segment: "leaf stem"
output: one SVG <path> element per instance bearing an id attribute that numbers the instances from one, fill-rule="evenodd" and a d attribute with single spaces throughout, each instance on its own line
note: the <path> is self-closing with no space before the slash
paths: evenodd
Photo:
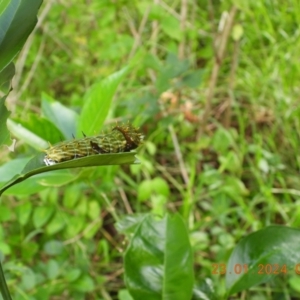
<path id="1" fill-rule="evenodd" d="M 4 273 L 2 267 L 1 260 L 0 263 L 0 291 L 4 300 L 12 300 L 11 296 L 9 292 L 7 284 L 5 278 Z"/>

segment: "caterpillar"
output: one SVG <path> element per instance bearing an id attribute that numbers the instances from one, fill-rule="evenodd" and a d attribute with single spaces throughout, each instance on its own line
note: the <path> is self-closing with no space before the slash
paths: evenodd
<path id="1" fill-rule="evenodd" d="M 58 163 L 71 160 L 88 156 L 109 153 L 117 153 L 128 152 L 137 148 L 142 142 L 144 138 L 138 128 L 134 127 L 130 124 L 116 125 L 110 133 L 100 135 L 92 137 L 86 137 L 79 139 L 75 139 L 71 141 L 66 141 L 55 145 L 44 151 L 46 154 L 44 158 L 44 163 L 48 166 Z"/>

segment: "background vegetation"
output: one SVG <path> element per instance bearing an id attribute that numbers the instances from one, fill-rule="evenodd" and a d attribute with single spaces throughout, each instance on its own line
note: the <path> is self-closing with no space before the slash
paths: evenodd
<path id="1" fill-rule="evenodd" d="M 7 170 L 17 171 L 34 154 L 43 149 L 42 145 L 32 142 L 31 133 L 53 143 L 60 140 L 60 132 L 55 130 L 45 115 L 46 106 L 55 99 L 80 114 L 86 91 L 92 84 L 129 64 L 133 67 L 120 85 L 110 110 L 106 126 L 128 120 L 141 127 L 147 139 L 139 154 L 141 165 L 99 167 L 56 173 L 34 177 L 8 190 L 2 198 L 0 206 L 0 250 L 5 258 L 5 269 L 14 299 L 130 299 L 125 289 L 123 274 L 123 253 L 129 240 L 119 232 L 125 227 L 124 223 L 115 224 L 126 216 L 136 217 L 140 214 L 151 211 L 156 214 L 179 212 L 188 226 L 195 262 L 196 285 L 204 287 L 218 300 L 225 294 L 225 275 L 212 274 L 213 264 L 226 263 L 233 248 L 242 237 L 272 224 L 285 225 L 298 228 L 300 220 L 299 156 L 299 84 L 300 9 L 298 1 L 160 1 L 64 1 L 48 0 L 39 10 L 39 23 L 25 45 L 16 62 L 16 73 L 13 83 L 14 90 L 7 99 L 7 105 L 12 112 L 8 126 L 17 139 L 15 152 L 1 148 L 0 181 L 4 183 L 10 178 Z M 296 299 L 300 294 L 298 277 L 280 275 L 265 284 L 234 295 L 230 299 Z M 20 126 L 27 131 L 20 134 Z M 195 294 L 195 299 L 203 299 Z"/>

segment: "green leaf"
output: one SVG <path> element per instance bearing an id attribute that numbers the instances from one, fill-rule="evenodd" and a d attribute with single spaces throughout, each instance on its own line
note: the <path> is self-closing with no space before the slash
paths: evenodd
<path id="1" fill-rule="evenodd" d="M 26 225 L 28 221 L 32 211 L 32 206 L 31 202 L 28 201 L 16 207 L 16 212 L 17 218 L 19 222 L 22 226 Z"/>
<path id="2" fill-rule="evenodd" d="M 169 187 L 165 180 L 161 178 L 157 177 L 156 178 L 149 180 L 145 180 L 139 185 L 138 190 L 138 198 L 140 201 L 144 201 L 150 198 L 150 196 L 153 196 L 153 194 L 157 195 L 161 195 L 167 197 L 169 196 L 170 190 L 169 192 Z"/>
<path id="3" fill-rule="evenodd" d="M 138 189 L 138 200 L 143 201 L 149 200 L 150 197 L 152 193 L 152 180 L 148 179 L 145 179 L 139 184 Z"/>
<path id="4" fill-rule="evenodd" d="M 95 235 L 98 234 L 100 229 L 102 225 L 101 222 L 97 223 L 93 222 L 92 226 L 88 226 L 86 231 L 86 228 L 83 232 L 83 237 L 88 240 L 92 240 Z"/>
<path id="5" fill-rule="evenodd" d="M 42 98 L 42 111 L 45 116 L 63 133 L 64 137 L 68 139 L 72 137 L 72 135 L 76 134 L 76 129 L 78 121 L 78 114 L 74 111 L 70 109 L 58 102 L 53 99 L 49 96 L 43 93 Z"/>
<path id="6" fill-rule="evenodd" d="M 88 216 L 93 220 L 99 218 L 101 210 L 99 204 L 96 200 L 90 200 L 88 203 Z"/>
<path id="7" fill-rule="evenodd" d="M 202 79 L 204 72 L 203 70 L 195 70 L 197 71 L 193 71 L 185 75 L 182 79 L 182 83 L 189 87 L 193 88 L 197 88 L 200 84 L 202 81 Z"/>
<path id="8" fill-rule="evenodd" d="M 32 147 L 40 151 L 49 147 L 48 143 L 43 139 L 24 127 L 22 125 L 15 122 L 8 118 L 7 123 L 8 127 L 10 131 L 14 136 L 23 141 L 24 141 Z"/>
<path id="9" fill-rule="evenodd" d="M 162 67 L 161 68 L 159 73 L 158 74 L 156 82 L 156 86 L 160 94 L 161 93 L 167 90 L 174 85 L 173 79 L 177 77 L 182 77 L 190 68 L 190 64 L 188 60 L 181 60 L 173 53 L 168 53 L 168 55 L 166 61 Z M 181 82 L 181 78 L 180 81 L 178 82 Z M 175 86 L 177 85 L 176 83 Z"/>
<path id="10" fill-rule="evenodd" d="M 218 158 L 218 159 L 220 163 L 219 171 L 222 173 L 226 170 L 233 173 L 236 172 L 236 173 L 241 172 L 242 167 L 241 164 L 238 154 L 236 152 L 229 150 L 224 156 L 220 155 Z"/>
<path id="11" fill-rule="evenodd" d="M 6 193 L 8 195 L 29 195 L 35 193 L 44 189 L 45 187 L 50 186 L 60 187 L 77 179 L 78 178 L 68 170 L 57 170 L 47 174 L 38 174 L 30 178 L 25 182 L 21 182 L 16 186 L 10 188 Z M 0 168 L 0 177 L 3 182 L 0 182 L 0 187 L 5 185 L 8 180 L 15 177 L 24 167 L 24 162 L 29 159 L 18 159 L 16 160 L 10 161 Z M 20 162 L 22 168 L 20 171 L 20 166 L 16 165 Z M 5 176 L 1 177 L 2 173 Z"/>
<path id="12" fill-rule="evenodd" d="M 165 206 L 168 201 L 168 200 L 165 196 L 161 195 L 152 195 L 151 198 L 151 203 L 152 209 L 151 211 L 154 215 L 163 216 L 166 210 Z"/>
<path id="13" fill-rule="evenodd" d="M 128 152 L 124 153 L 104 154 L 98 155 L 94 155 L 76 159 L 60 163 L 55 164 L 51 166 L 46 166 L 43 161 L 45 154 L 42 153 L 37 155 L 30 160 L 24 168 L 21 173 L 16 175 L 8 182 L 4 186 L 0 187 L 0 195 L 7 189 L 12 186 L 23 181 L 31 176 L 55 170 L 74 168 L 83 167 L 98 166 L 111 165 L 117 165 L 139 163 L 135 158 L 136 152 Z"/>
<path id="14" fill-rule="evenodd" d="M 10 255 L 11 253 L 11 247 L 5 243 L 1 241 L 0 242 L 0 252 L 4 255 Z"/>
<path id="15" fill-rule="evenodd" d="M 298 275 L 294 276 L 289 279 L 289 284 L 296 292 L 300 293 L 300 283 L 299 272 Z"/>
<path id="16" fill-rule="evenodd" d="M 119 290 L 118 293 L 118 299 L 121 300 L 134 300 L 130 294 L 128 290 L 122 289 L 123 290 Z"/>
<path id="17" fill-rule="evenodd" d="M 11 210 L 7 207 L 2 204 L 0 204 L 0 222 L 4 222 L 9 220 L 11 216 Z"/>
<path id="18" fill-rule="evenodd" d="M 83 275 L 77 280 L 73 283 L 72 284 L 73 288 L 78 291 L 83 292 L 91 292 L 94 288 L 94 283 L 91 277 L 87 275 Z"/>
<path id="19" fill-rule="evenodd" d="M 173 78 L 184 75 L 185 73 L 189 71 L 191 67 L 190 64 L 189 60 L 185 59 L 182 59 L 184 60 L 178 58 L 177 54 L 173 53 L 174 52 L 169 52 L 167 57 L 166 60 L 166 66 L 163 70 L 162 68 L 163 72 L 167 67 L 169 75 L 172 76 L 169 78 Z"/>
<path id="20" fill-rule="evenodd" d="M 37 18 L 36 16 L 39 8 L 43 0 L 12 0 L 10 1 L 0 1 L 0 6 L 0 71 L 4 69 L 11 61 L 21 49 L 27 38 L 35 26 L 37 22 Z"/>
<path id="21" fill-rule="evenodd" d="M 157 178 L 152 179 L 152 187 L 153 191 L 155 191 L 158 195 L 162 195 L 166 197 L 168 197 L 170 193 L 169 188 L 169 187 L 166 181 L 160 177 L 155 177 Z"/>
<path id="22" fill-rule="evenodd" d="M 60 266 L 58 262 L 56 260 L 50 259 L 47 263 L 47 268 L 46 270 L 47 274 L 47 278 L 51 280 L 55 279 L 59 275 L 60 271 Z"/>
<path id="23" fill-rule="evenodd" d="M 182 36 L 182 32 L 180 29 L 180 24 L 179 20 L 174 17 L 169 15 L 170 16 L 165 16 L 161 19 L 161 23 L 160 24 L 162 29 L 166 34 L 172 38 L 177 39 L 175 40 L 180 41 Z"/>
<path id="24" fill-rule="evenodd" d="M 129 235 L 133 233 L 139 225 L 146 215 L 144 214 L 137 214 L 133 215 L 126 215 L 118 221 L 115 225 L 116 228 L 118 232 L 124 234 Z"/>
<path id="25" fill-rule="evenodd" d="M 121 81 L 125 76 L 128 72 L 128 68 L 123 68 L 123 69 L 113 74 L 92 86 L 85 96 L 84 101 L 84 105 L 79 119 L 78 134 L 81 134 L 81 131 L 88 135 L 93 135 L 101 129 L 104 122 L 110 109 L 113 97 L 118 86 Z"/>
<path id="26" fill-rule="evenodd" d="M 125 278 L 127 287 L 134 299 L 152 300 L 157 299 L 174 300 L 191 299 L 194 280 L 193 269 L 193 256 L 186 227 L 181 217 L 178 215 L 171 217 L 167 214 L 162 220 L 156 220 L 149 214 L 142 222 L 135 232 L 125 255 Z"/>
<path id="27" fill-rule="evenodd" d="M 230 147 L 234 147 L 234 142 L 235 144 L 234 138 L 231 131 L 224 129 L 226 128 L 219 127 L 217 131 L 214 134 L 212 142 L 212 146 L 217 153 L 223 154 L 225 155 Z"/>
<path id="28" fill-rule="evenodd" d="M 71 182 L 75 180 L 76 176 L 67 170 L 57 170 L 55 171 L 50 173 L 45 175 L 46 174 L 40 174 L 33 177 L 40 185 L 47 187 L 47 186 L 54 187 L 59 187 Z"/>
<path id="29" fill-rule="evenodd" d="M 72 282 L 78 279 L 81 274 L 81 270 L 79 269 L 72 269 L 70 270 L 66 270 L 65 274 L 64 275 L 65 279 L 70 282 Z"/>
<path id="30" fill-rule="evenodd" d="M 15 118 L 14 121 L 22 126 L 32 133 L 41 138 L 45 141 L 54 144 L 62 141 L 62 134 L 60 130 L 51 122 L 49 120 L 39 116 L 39 115 L 31 113 L 27 113 L 26 118 L 16 120 Z M 39 145 L 39 148 L 41 148 L 41 145 Z M 27 139 L 25 142 L 28 143 Z M 48 145 L 48 143 L 46 147 L 50 146 Z"/>
<path id="31" fill-rule="evenodd" d="M 162 64 L 157 56 L 154 55 L 150 53 L 146 53 L 145 57 L 143 59 L 143 66 L 146 68 L 150 68 L 155 70 L 158 71 L 161 69 L 162 69 Z"/>
<path id="32" fill-rule="evenodd" d="M 32 178 L 28 180 L 24 186 L 26 192 L 26 184 L 29 191 L 35 184 L 35 183 L 39 186 L 56 186 L 58 187 L 65 184 L 75 180 L 76 176 L 65 170 L 56 170 L 56 171 L 46 175 L 38 174 Z M 25 166 L 31 158 L 23 158 L 21 159 L 16 159 L 8 162 L 0 167 L 0 187 L 5 185 L 5 183 L 17 175 L 15 174 L 21 173 Z M 16 190 L 16 194 L 25 194 L 21 192 L 22 188 L 22 184 L 19 184 Z M 31 179 L 31 184 L 30 182 Z"/>
<path id="33" fill-rule="evenodd" d="M 26 240 L 28 241 L 22 243 L 22 246 L 21 257 L 23 261 L 32 261 L 33 258 L 36 257 L 37 254 L 39 250 L 39 247 L 37 243 L 35 242 L 30 241 Z M 29 234 L 28 238 L 31 238 L 41 232 L 40 230 L 35 230 Z"/>
<path id="34" fill-rule="evenodd" d="M 86 216 L 87 214 L 88 205 L 88 201 L 89 199 L 83 194 L 78 195 L 80 196 L 80 200 L 78 204 L 76 206 L 76 211 L 77 215 Z"/>
<path id="35" fill-rule="evenodd" d="M 23 196 L 28 195 L 39 192 L 45 189 L 46 188 L 45 186 L 40 184 L 40 180 L 42 181 L 49 175 L 47 174 L 42 174 L 30 178 L 25 181 L 21 182 L 17 185 L 13 186 L 9 189 L 5 191 L 5 195 Z"/>
<path id="36" fill-rule="evenodd" d="M 15 67 L 13 63 L 9 63 L 1 72 L 0 70 L 0 91 L 1 91 L 6 94 L 7 94 L 10 92 L 11 86 L 11 80 L 15 73 Z"/>
<path id="37" fill-rule="evenodd" d="M 67 217 L 66 221 L 68 225 L 65 228 L 64 232 L 67 238 L 71 238 L 78 234 L 84 227 L 86 222 L 84 217 L 78 216 L 68 216 L 68 219 Z"/>
<path id="38" fill-rule="evenodd" d="M 243 35 L 244 34 L 244 30 L 241 24 L 235 24 L 233 27 L 232 32 L 232 36 L 234 40 L 235 41 L 239 41 Z"/>
<path id="39" fill-rule="evenodd" d="M 10 134 L 7 128 L 6 122 L 7 122 L 8 117 L 10 114 L 5 105 L 6 96 L 5 96 L 0 99 L 0 146 L 6 143 L 9 143 L 10 139 Z"/>
<path id="40" fill-rule="evenodd" d="M 50 240 L 45 244 L 44 249 L 45 253 L 49 255 L 57 255 L 61 254 L 61 253 L 64 248 L 64 244 L 62 242 L 54 240 Z"/>
<path id="41" fill-rule="evenodd" d="M 33 222 L 35 227 L 38 228 L 42 227 L 45 223 L 46 224 L 54 212 L 54 208 L 51 206 L 42 206 L 34 209 L 33 218 Z"/>
<path id="42" fill-rule="evenodd" d="M 75 184 L 73 185 L 68 185 L 65 189 L 64 195 L 63 198 L 63 203 L 64 207 L 71 209 L 74 208 L 80 197 L 81 191 L 80 186 Z"/>
<path id="43" fill-rule="evenodd" d="M 22 274 L 21 282 L 20 286 L 22 289 L 29 290 L 33 288 L 36 284 L 36 278 L 35 274 L 31 269 L 27 268 L 26 268 L 24 272 Z"/>
<path id="44" fill-rule="evenodd" d="M 28 158 L 17 158 L 13 160 L 11 160 L 4 164 L 0 166 L 0 183 L 4 183 L 10 180 L 12 177 L 21 172 L 24 167 L 28 162 L 30 159 L 30 157 L 26 157 Z"/>
<path id="45" fill-rule="evenodd" d="M 295 272 L 295 269 L 300 260 L 300 230 L 281 226 L 270 226 L 249 235 L 240 241 L 232 253 L 226 268 L 226 285 L 229 295 L 236 293 L 249 288 L 253 286 L 267 281 L 283 273 L 284 269 L 281 268 L 285 265 L 288 273 Z M 248 268 L 248 272 L 244 271 Z"/>
<path id="46" fill-rule="evenodd" d="M 67 226 L 67 221 L 66 216 L 64 212 L 58 211 L 48 224 L 46 228 L 46 232 L 50 235 L 53 235 L 60 231 Z"/>
<path id="47" fill-rule="evenodd" d="M 209 278 L 206 278 L 196 283 L 193 289 L 193 295 L 192 300 L 217 300 L 219 299 L 219 295 L 216 292 L 213 285 L 213 281 Z"/>

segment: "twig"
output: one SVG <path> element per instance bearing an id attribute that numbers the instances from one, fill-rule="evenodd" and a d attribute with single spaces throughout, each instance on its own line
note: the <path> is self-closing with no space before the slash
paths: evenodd
<path id="1" fill-rule="evenodd" d="M 130 52 L 129 57 L 130 58 L 132 58 L 137 50 L 141 43 L 141 37 L 144 30 L 145 26 L 147 22 L 151 7 L 149 6 L 148 6 L 144 14 L 141 22 L 136 36 L 135 37 L 134 43 Z"/>
<path id="2" fill-rule="evenodd" d="M 229 128 L 231 123 L 232 105 L 234 98 L 234 92 L 233 94 L 235 83 L 235 76 L 238 64 L 238 60 L 239 46 L 240 45 L 238 39 L 236 42 L 235 40 L 234 47 L 233 60 L 231 66 L 230 74 L 229 79 L 229 95 L 227 103 L 227 107 L 225 111 L 224 122 L 224 126 L 227 128 Z"/>
<path id="3" fill-rule="evenodd" d="M 0 263 L 0 288 L 1 294 L 3 299 L 8 300 L 12 300 L 12 299 L 9 292 L 7 284 L 5 278 L 4 273 L 2 267 L 1 260 Z"/>
<path id="4" fill-rule="evenodd" d="M 187 171 L 183 160 L 182 155 L 178 141 L 177 136 L 172 125 L 170 125 L 168 126 L 169 132 L 170 132 L 174 147 L 176 156 L 178 161 L 182 177 L 186 186 L 190 185 L 189 184 L 189 179 Z"/>
<path id="5" fill-rule="evenodd" d="M 100 288 L 101 296 L 102 296 L 104 300 L 112 300 L 112 299 L 109 294 L 106 290 L 104 286 L 102 285 L 100 285 L 99 290 Z"/>
<path id="6" fill-rule="evenodd" d="M 56 0 L 51 0 L 47 1 L 45 6 L 43 10 L 40 15 L 39 15 L 37 24 L 31 33 L 26 42 L 16 64 L 16 75 L 15 73 L 13 84 L 14 84 L 14 88 L 17 89 L 18 85 L 19 85 L 25 63 L 25 62 L 34 39 L 34 34 L 41 25 L 49 12 L 53 3 Z"/>
<path id="7" fill-rule="evenodd" d="M 125 207 L 128 214 L 132 214 L 133 212 L 133 211 L 129 203 L 126 195 L 123 188 L 119 187 L 118 190 L 120 194 L 120 195 Z M 120 179 L 116 178 L 115 181 L 115 182 L 117 186 L 121 186 L 121 182 Z"/>
<path id="8" fill-rule="evenodd" d="M 118 251 L 121 251 L 121 249 L 119 245 L 107 231 L 102 228 L 100 230 L 103 235 L 107 241 L 108 240 Z"/>
<path id="9" fill-rule="evenodd" d="M 175 134 L 174 128 L 171 124 L 170 126 L 169 124 L 168 129 L 171 135 L 172 140 L 174 147 L 176 157 L 179 164 L 180 171 L 184 182 L 186 186 L 187 188 L 189 184 L 189 178 L 187 170 L 185 166 L 180 148 L 176 133 Z M 161 103 L 160 105 L 163 116 L 166 117 L 167 115 L 166 111 L 164 108 L 163 104 Z"/>
<path id="10" fill-rule="evenodd" d="M 220 43 L 218 46 L 218 50 L 214 58 L 214 64 L 209 84 L 207 94 L 206 100 L 206 104 L 203 115 L 201 125 L 198 130 L 197 137 L 199 139 L 203 132 L 206 126 L 211 113 L 211 107 L 215 89 L 219 73 L 223 60 L 225 52 L 226 47 L 229 37 L 234 20 L 237 10 L 236 6 L 233 6 L 229 14 L 225 23 Z"/>
<path id="11" fill-rule="evenodd" d="M 47 36 L 53 40 L 58 46 L 59 47 L 71 58 L 73 58 L 73 54 L 72 49 L 68 48 L 68 45 L 67 45 L 58 38 L 56 33 L 53 31 L 49 30 L 48 26 L 44 26 L 43 29 L 43 33 L 46 37 Z"/>
<path id="12" fill-rule="evenodd" d="M 45 43 L 44 38 L 41 43 L 37 54 L 33 64 L 23 84 L 16 94 L 16 99 L 19 99 L 22 93 L 26 90 L 30 83 L 35 73 L 37 67 L 41 59 L 43 50 L 44 50 Z"/>
<path id="13" fill-rule="evenodd" d="M 159 22 L 156 20 L 154 20 L 151 24 L 152 30 L 150 38 L 151 49 L 150 51 L 153 56 L 157 56 L 157 52 L 158 36 L 159 31 L 160 27 L 159 26 Z M 147 69 L 149 76 L 154 84 L 156 81 L 156 75 L 154 70 L 152 69 Z M 159 1 L 160 0 L 154 0 L 154 5 L 158 5 Z"/>
<path id="14" fill-rule="evenodd" d="M 171 15 L 175 17 L 176 19 L 180 20 L 181 18 L 180 14 L 178 13 L 164 2 L 165 1 L 157 0 L 157 3 Z M 207 32 L 201 29 L 198 30 L 199 35 L 208 36 L 210 36 L 211 35 Z M 187 20 L 186 21 L 186 27 L 193 29 L 195 29 L 195 25 Z"/>
<path id="15" fill-rule="evenodd" d="M 284 193 L 297 196 L 300 196 L 300 191 L 295 189 L 289 189 L 283 188 L 285 189 L 277 188 L 272 188 L 271 191 L 272 193 L 277 194 L 286 194 Z"/>
<path id="16" fill-rule="evenodd" d="M 107 211 L 109 211 L 112 215 L 114 219 L 116 222 L 119 221 L 119 218 L 114 207 L 110 201 L 109 200 L 105 193 L 101 192 L 100 194 L 103 198 L 107 205 Z M 93 184 L 94 190 L 97 190 L 95 186 Z"/>
<path id="17" fill-rule="evenodd" d="M 128 22 L 129 28 L 131 32 L 135 39 L 136 37 L 137 39 L 138 33 L 136 29 L 133 21 L 131 17 L 130 19 L 130 15 L 126 7 L 124 10 L 125 14 L 125 18 L 126 17 Z"/>
<path id="18" fill-rule="evenodd" d="M 71 238 L 63 242 L 64 245 L 66 245 L 74 243 L 83 238 L 86 233 L 88 232 L 96 225 L 101 222 L 100 218 L 93 220 L 82 232 Z"/>
<path id="19" fill-rule="evenodd" d="M 182 35 L 182 39 L 180 42 L 178 50 L 178 55 L 179 59 L 183 59 L 185 56 L 185 36 L 184 32 L 186 27 L 186 23 L 188 8 L 188 1 L 186 0 L 182 0 L 181 3 L 180 23 L 180 30 L 183 36 Z"/>
<path id="20" fill-rule="evenodd" d="M 151 45 L 151 49 L 150 51 L 153 56 L 157 55 L 157 45 L 159 29 L 159 22 L 156 20 L 154 20 L 151 25 L 152 29 L 152 32 L 150 37 Z M 159 2 L 159 0 L 154 0 L 154 5 L 157 5 Z"/>
<path id="21" fill-rule="evenodd" d="M 163 174 L 177 190 L 182 194 L 184 193 L 183 188 L 182 188 L 180 183 L 174 178 L 173 177 L 166 169 L 166 168 L 158 163 L 156 163 L 155 166 L 155 168 Z"/>

